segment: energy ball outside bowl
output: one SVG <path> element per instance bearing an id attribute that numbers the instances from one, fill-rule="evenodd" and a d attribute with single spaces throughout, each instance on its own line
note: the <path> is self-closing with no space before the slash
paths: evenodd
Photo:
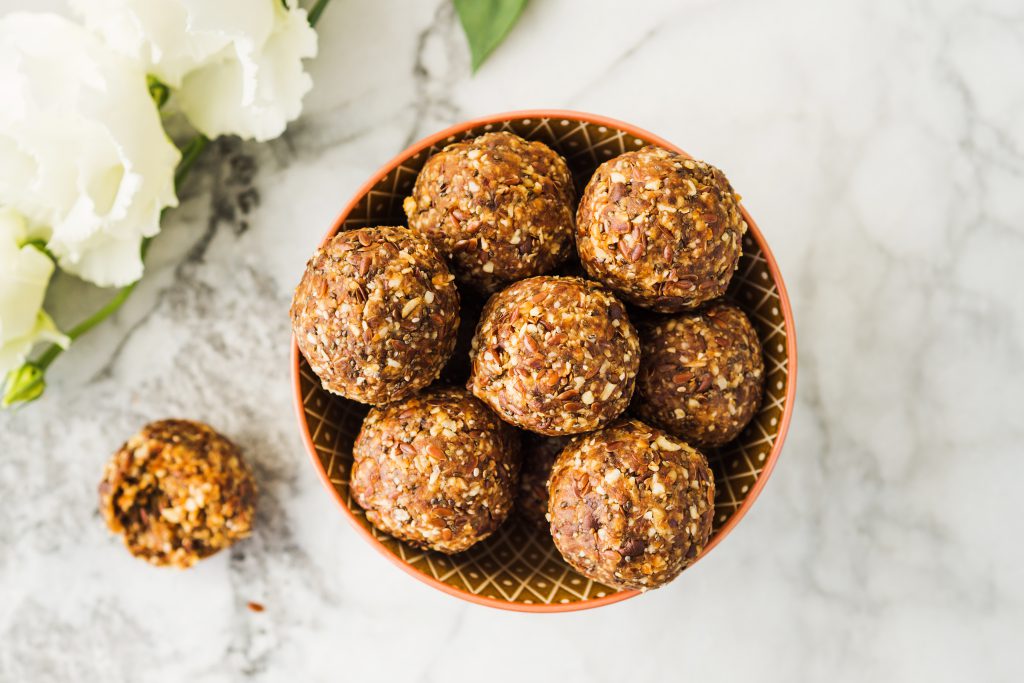
<path id="1" fill-rule="evenodd" d="M 723 173 L 711 165 L 656 147 L 647 147 L 615 157 L 599 166 L 586 187 L 577 211 L 576 244 L 583 267 L 592 278 L 599 280 L 629 302 L 661 312 L 679 312 L 723 295 L 740 260 L 742 235 L 748 230 L 739 208 L 738 198 Z"/>
<path id="2" fill-rule="evenodd" d="M 325 389 L 358 402 L 380 404 L 408 397 L 435 380 L 454 349 L 459 322 L 459 298 L 454 279 L 441 257 L 428 242 L 402 227 L 374 227 L 341 232 L 315 252 L 295 292 L 290 311 L 296 343 Z"/>
<path id="3" fill-rule="evenodd" d="M 252 474 L 235 445 L 205 424 L 183 420 L 162 420 L 148 424 L 122 446 L 106 464 L 99 488 L 101 514 L 111 531 L 121 536 L 130 553 L 155 565 L 186 568 L 249 535 L 252 528 L 256 490 Z"/>
<path id="4" fill-rule="evenodd" d="M 449 554 L 463 551 L 491 535 L 500 526 L 512 509 L 520 458 L 518 434 L 464 389 L 437 388 L 403 401 L 372 409 L 365 419 L 353 448 L 354 459 L 350 480 L 351 493 L 373 526 L 411 544 Z"/>
<path id="5" fill-rule="evenodd" d="M 566 445 L 571 441 L 571 437 L 547 437 L 524 431 L 522 438 L 522 467 L 519 479 L 516 501 L 516 509 L 522 519 L 536 527 L 547 530 L 549 524 L 547 518 L 549 493 L 548 492 L 548 479 L 557 456 Z"/>
<path id="6" fill-rule="evenodd" d="M 560 453 L 550 476 L 550 528 L 554 542 L 566 562 L 587 577 L 623 589 L 653 590 L 668 583 L 699 556 L 710 537 L 714 507 L 714 477 L 703 454 L 663 431 L 633 419 L 625 419 L 605 429 L 576 439 Z"/>
<path id="7" fill-rule="evenodd" d="M 509 422 L 527 430 L 553 436 L 579 433 L 594 430 L 618 416 L 629 404 L 639 363 L 639 340 L 622 303 L 601 285 L 580 278 L 543 276 L 517 282 L 488 300 L 472 344 L 472 372 L 469 383 L 472 392 Z"/>
<path id="8" fill-rule="evenodd" d="M 746 315 L 736 305 L 717 303 L 700 312 L 675 316 L 641 328 L 641 361 L 633 412 L 690 443 L 700 446 L 718 446 L 735 439 L 758 411 L 763 393 L 764 367 L 760 345 L 756 332 Z"/>
<path id="9" fill-rule="evenodd" d="M 457 279 L 489 293 L 513 281 L 549 272 L 566 259 L 572 251 L 574 186 L 565 160 L 543 143 L 528 141 L 509 132 L 496 132 L 450 145 L 427 161 L 417 178 L 412 193 L 403 204 L 410 228 L 425 236 L 449 258 Z"/>

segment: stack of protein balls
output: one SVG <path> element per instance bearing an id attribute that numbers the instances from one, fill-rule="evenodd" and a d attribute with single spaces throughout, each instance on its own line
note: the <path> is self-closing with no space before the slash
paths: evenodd
<path id="1" fill-rule="evenodd" d="M 715 490 L 711 468 L 698 448 L 722 445 L 736 437 L 756 412 L 762 393 L 763 364 L 758 339 L 747 317 L 734 305 L 720 301 L 737 266 L 746 227 L 730 184 L 717 168 L 652 146 L 611 159 L 597 168 L 574 212 L 575 192 L 567 163 L 546 145 L 500 131 L 450 145 L 427 161 L 404 205 L 409 227 L 362 228 L 337 234 L 312 257 L 293 299 L 291 314 L 297 345 L 328 391 L 372 406 L 355 441 L 349 489 L 374 526 L 412 544 L 446 553 L 461 552 L 493 534 L 516 507 L 528 522 L 549 530 L 565 561 L 584 575 L 619 588 L 652 589 L 671 581 L 702 552 L 711 533 Z M 488 295 L 469 350 L 471 368 L 466 388 L 435 383 L 456 350 L 460 320 L 460 287 L 464 303 Z M 582 271 L 585 277 L 547 273 Z"/>

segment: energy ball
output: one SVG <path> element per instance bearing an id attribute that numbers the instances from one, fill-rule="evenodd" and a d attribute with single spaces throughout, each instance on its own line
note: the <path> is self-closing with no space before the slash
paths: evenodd
<path id="1" fill-rule="evenodd" d="M 698 313 L 680 315 L 641 329 L 641 360 L 633 411 L 639 416 L 667 430 L 678 437 L 699 446 L 718 446 L 734 439 L 750 421 L 760 405 L 763 389 L 764 366 L 758 337 L 747 316 L 733 304 L 717 303 Z"/>
<path id="2" fill-rule="evenodd" d="M 598 432 L 575 439 L 559 456 L 550 475 L 550 528 L 554 542 L 566 562 L 587 577 L 618 588 L 645 590 L 661 587 L 673 579 L 700 555 L 711 534 L 715 491 L 713 475 L 704 456 L 685 443 L 660 430 L 628 418 Z"/>
<path id="3" fill-rule="evenodd" d="M 404 227 L 374 227 L 341 232 L 314 254 L 295 292 L 291 307 L 292 325 L 297 345 L 326 390 L 362 403 L 381 404 L 410 396 L 436 379 L 454 349 L 459 321 L 459 297 L 450 271 L 431 245 Z"/>
<path id="4" fill-rule="evenodd" d="M 512 508 L 520 460 L 518 434 L 464 389 L 438 388 L 403 401 L 370 410 L 353 447 L 354 460 L 350 480 L 350 491 L 374 527 L 412 544 L 450 554 L 463 551 L 492 534 L 506 518 Z"/>
<path id="5" fill-rule="evenodd" d="M 521 518 L 535 526 L 547 530 L 548 526 L 547 516 L 549 495 L 548 490 L 548 478 L 559 453 L 571 441 L 570 437 L 545 437 L 525 431 L 522 439 L 523 449 L 522 465 L 516 500 L 516 508 Z"/>
<path id="6" fill-rule="evenodd" d="M 184 420 L 162 420 L 150 423 L 123 445 L 106 464 L 99 488 L 101 514 L 112 532 L 121 535 L 130 553 L 155 565 L 186 568 L 249 535 L 252 528 L 256 490 L 252 474 L 235 445 L 205 424 Z"/>
<path id="7" fill-rule="evenodd" d="M 711 165 L 656 147 L 647 147 L 615 157 L 599 166 L 585 190 L 577 212 L 576 244 L 584 269 L 593 278 L 605 284 L 629 302 L 661 312 L 675 312 L 692 308 L 724 294 L 740 259 L 742 237 L 748 228 L 738 206 L 739 199 L 723 173 Z"/>
<path id="8" fill-rule="evenodd" d="M 503 419 L 524 429 L 548 435 L 574 434 L 593 430 L 621 414 L 631 399 L 639 360 L 639 340 L 622 303 L 600 285 L 580 278 L 543 276 L 517 282 L 488 300 L 472 344 L 472 373 L 468 385 L 473 394 L 490 405 Z"/>
<path id="9" fill-rule="evenodd" d="M 458 280 L 490 293 L 513 281 L 549 272 L 566 259 L 572 250 L 574 188 L 570 172 L 564 159 L 544 144 L 525 140 L 509 132 L 496 132 L 450 145 L 427 161 L 417 178 L 411 196 L 405 199 L 403 206 L 411 229 L 427 237 L 450 262 Z"/>

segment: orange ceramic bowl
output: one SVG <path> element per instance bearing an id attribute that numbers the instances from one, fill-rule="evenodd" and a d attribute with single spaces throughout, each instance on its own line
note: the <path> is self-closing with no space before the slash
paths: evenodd
<path id="1" fill-rule="evenodd" d="M 519 522 L 515 515 L 492 537 L 455 557 L 418 549 L 374 529 L 348 491 L 352 444 L 368 408 L 326 392 L 292 341 L 291 359 L 295 407 L 302 437 L 321 480 L 360 534 L 394 564 L 428 585 L 460 598 L 491 607 L 531 612 L 562 612 L 597 607 L 634 597 L 639 592 L 611 588 L 579 575 L 563 561 L 547 535 Z M 724 447 L 706 452 L 717 477 L 713 536 L 701 556 L 706 556 L 738 523 L 758 497 L 779 457 L 793 408 L 796 374 L 796 341 L 791 309 L 780 272 L 765 240 L 748 211 L 742 210 L 750 229 L 743 242 L 743 256 L 727 296 L 745 310 L 759 333 L 766 366 L 765 396 L 759 412 L 738 439 Z M 426 159 L 449 143 L 489 131 L 509 130 L 525 138 L 542 141 L 567 158 L 580 191 L 601 161 L 651 143 L 682 153 L 675 145 L 633 125 L 595 115 L 569 111 L 545 110 L 496 114 L 461 123 L 423 139 L 396 156 L 373 175 L 344 208 L 323 241 L 340 231 L 365 226 L 406 224 L 402 204 Z"/>

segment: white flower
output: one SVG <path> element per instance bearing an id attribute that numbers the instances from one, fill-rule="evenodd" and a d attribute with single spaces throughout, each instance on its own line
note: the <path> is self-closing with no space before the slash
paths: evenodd
<path id="1" fill-rule="evenodd" d="M 116 50 L 141 61 L 148 72 L 176 90 L 176 103 L 195 127 L 210 138 L 229 133 L 261 141 L 277 137 L 301 113 L 302 99 L 312 86 L 310 76 L 303 71 L 302 59 L 317 55 L 317 33 L 309 26 L 306 11 L 298 7 L 297 0 L 170 0 L 70 0 L 71 7 L 91 30 L 95 31 Z"/>
<path id="2" fill-rule="evenodd" d="M 125 285 L 142 275 L 140 244 L 143 238 L 157 234 L 161 209 L 177 205 L 173 177 L 180 154 L 164 133 L 141 67 L 106 47 L 88 31 L 56 15 L 14 13 L 0 19 L 0 204 L 14 208 L 38 229 L 62 268 L 101 286 Z"/>
<path id="3" fill-rule="evenodd" d="M 50 318 L 42 309 L 43 299 L 54 268 L 53 262 L 35 246 L 25 243 L 29 237 L 23 218 L 9 208 L 0 208 L 0 384 L 7 373 L 23 364 L 35 342 L 49 341 L 67 345 L 67 340 L 57 329 Z"/>

